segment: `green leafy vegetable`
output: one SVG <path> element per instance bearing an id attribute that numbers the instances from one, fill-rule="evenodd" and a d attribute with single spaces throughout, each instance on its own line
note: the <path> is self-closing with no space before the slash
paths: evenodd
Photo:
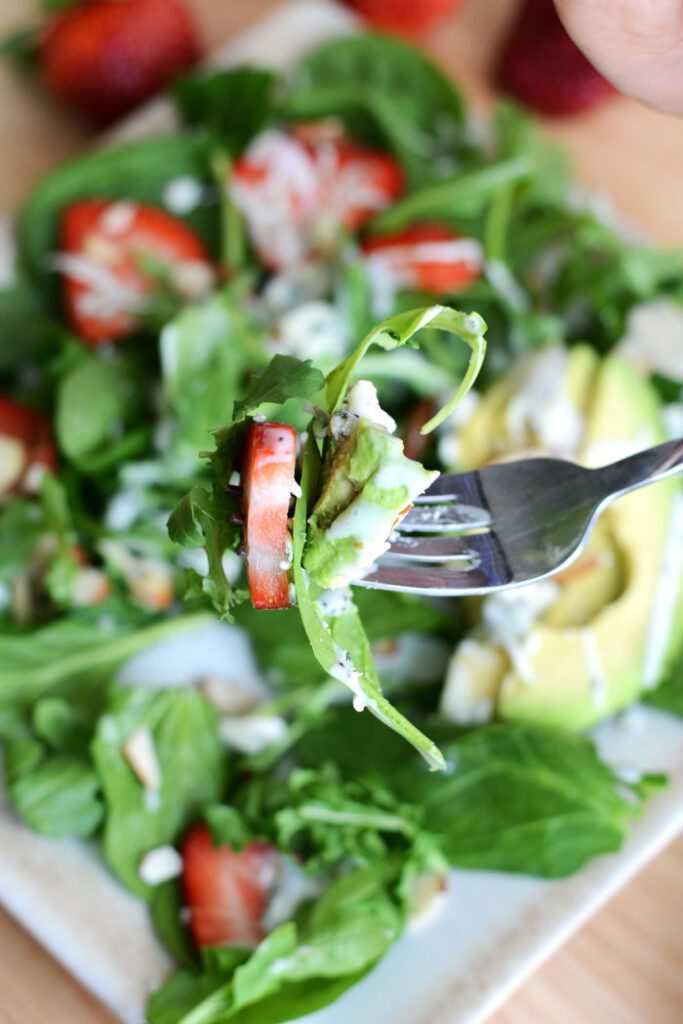
<path id="1" fill-rule="evenodd" d="M 431 179 L 440 162 L 451 161 L 462 145 L 464 121 L 462 103 L 451 82 L 421 54 L 413 48 L 394 39 L 365 33 L 334 40 L 311 52 L 299 63 L 290 78 L 281 110 L 286 117 L 308 120 L 330 116 L 342 117 L 352 133 L 364 141 L 393 151 L 404 166 L 414 186 Z"/>
<path id="2" fill-rule="evenodd" d="M 50 257 L 57 250 L 59 223 L 62 212 L 69 203 L 89 197 L 134 200 L 163 206 L 165 190 L 171 180 L 184 176 L 208 181 L 208 157 L 204 141 L 191 136 L 176 135 L 171 137 L 130 143 L 111 149 L 92 153 L 71 162 L 49 175 L 32 194 L 22 211 L 19 223 L 19 237 L 21 258 L 30 275 L 43 284 L 50 269 Z M 214 219 L 210 208 L 198 207 L 186 216 L 186 220 L 211 245 L 215 244 Z"/>
<path id="3" fill-rule="evenodd" d="M 174 90 L 175 99 L 185 123 L 195 128 L 200 127 L 207 131 L 213 143 L 233 157 L 238 156 L 248 144 L 252 137 L 265 127 L 274 109 L 273 93 L 276 79 L 274 74 L 266 70 L 245 66 L 227 70 L 189 76 L 178 82 Z"/>
<path id="4" fill-rule="evenodd" d="M 135 404 L 136 389 L 131 377 L 130 368 L 120 359 L 104 359 L 95 354 L 83 358 L 60 382 L 57 394 L 56 431 L 60 447 L 68 458 L 78 461 L 96 453 L 101 448 L 114 440 Z"/>
<path id="5" fill-rule="evenodd" d="M 5 753 L 6 774 L 9 793 L 16 810 L 29 827 L 42 834 L 55 837 L 70 836 L 86 837 L 94 833 L 102 821 L 104 810 L 100 794 L 100 785 L 98 777 L 88 765 L 74 758 L 63 756 L 49 757 L 27 771 L 21 772 L 12 771 L 13 752 L 11 742 Z"/>
<path id="6" fill-rule="evenodd" d="M 158 691 L 119 688 L 112 690 L 110 708 L 100 720 L 93 744 L 93 756 L 103 789 L 107 811 L 104 834 L 104 850 L 111 867 L 130 889 L 144 898 L 150 898 L 150 889 L 139 877 L 140 861 L 144 853 L 155 847 L 176 841 L 181 830 L 197 816 L 204 805 L 218 800 L 224 783 L 226 762 L 218 734 L 216 712 L 198 692 L 186 689 Z M 144 787 L 126 756 L 126 741 L 142 732 L 150 737 L 160 774 L 160 787 Z"/>

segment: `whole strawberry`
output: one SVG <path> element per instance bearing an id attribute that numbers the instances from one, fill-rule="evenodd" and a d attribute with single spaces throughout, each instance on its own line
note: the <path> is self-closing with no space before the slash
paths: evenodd
<path id="1" fill-rule="evenodd" d="M 41 69 L 47 85 L 57 97 L 92 123 L 102 125 L 115 120 L 161 89 L 196 62 L 200 52 L 194 24 L 181 0 L 88 0 L 55 16 L 47 25 L 39 54 Z"/>
<path id="2" fill-rule="evenodd" d="M 426 31 L 460 5 L 463 0 L 345 0 L 345 2 L 376 28 L 405 35 L 409 35 Z"/>
<path id="3" fill-rule="evenodd" d="M 502 88 L 513 95 L 522 103 L 541 113 L 549 115 L 566 115 L 588 109 L 604 99 L 613 92 L 613 88 L 591 64 L 567 33 L 558 16 L 552 0 L 524 0 L 498 58 L 497 67 L 497 79 Z"/>

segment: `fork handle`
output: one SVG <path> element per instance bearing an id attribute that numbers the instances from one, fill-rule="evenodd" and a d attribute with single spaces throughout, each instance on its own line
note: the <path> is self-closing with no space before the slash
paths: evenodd
<path id="1" fill-rule="evenodd" d="M 604 498 L 615 498 L 648 484 L 679 473 L 683 472 L 683 437 L 643 451 L 594 471 L 600 478 L 600 484 L 604 491 Z"/>

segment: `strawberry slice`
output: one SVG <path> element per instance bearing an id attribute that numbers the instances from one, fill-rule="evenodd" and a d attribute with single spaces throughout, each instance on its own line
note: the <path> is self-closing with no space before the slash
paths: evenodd
<path id="1" fill-rule="evenodd" d="M 291 606 L 290 593 L 291 538 L 288 529 L 289 507 L 292 493 L 295 489 L 296 433 L 291 426 L 279 423 L 254 422 L 250 425 L 243 454 L 242 479 L 245 521 L 245 554 L 248 582 L 252 603 L 256 609 L 277 609 Z"/>
<path id="2" fill-rule="evenodd" d="M 37 466 L 54 472 L 57 467 L 57 456 L 49 420 L 39 413 L 0 395 L 0 499 L 17 488 L 24 486 L 31 490 L 30 469 Z"/>
<path id="3" fill-rule="evenodd" d="M 356 232 L 377 212 L 394 202 L 404 191 L 404 179 L 400 165 L 393 157 L 381 151 L 363 148 L 342 135 L 313 125 L 302 125 L 289 135 L 276 131 L 264 132 L 254 140 L 246 152 L 234 165 L 231 185 L 234 201 L 244 215 L 251 239 L 264 266 L 276 270 L 300 265 L 313 254 L 337 244 L 342 228 Z"/>
<path id="4" fill-rule="evenodd" d="M 85 3 L 72 4 L 49 19 L 40 51 L 40 63 L 43 76 L 50 89 L 63 103 L 95 124 L 105 124 L 119 117 L 162 88 L 196 62 L 200 53 L 196 30 L 190 13 L 181 0 L 89 0 Z"/>
<path id="5" fill-rule="evenodd" d="M 209 291 L 215 279 L 208 254 L 201 240 L 181 221 L 158 208 L 132 202 L 86 199 L 70 205 L 62 216 L 59 254 L 54 262 L 64 275 L 64 296 L 68 320 L 75 332 L 85 341 L 94 346 L 104 342 L 121 340 L 135 330 L 146 299 L 158 284 L 158 279 L 143 266 L 145 257 L 167 275 L 169 284 L 181 298 L 196 298 Z"/>
<path id="6" fill-rule="evenodd" d="M 567 33 L 557 13 L 553 0 L 526 0 L 521 6 L 498 58 L 497 73 L 499 84 L 524 104 L 543 114 L 550 115 L 567 115 L 588 109 L 614 93 L 614 89 L 593 66 Z"/>
<path id="7" fill-rule="evenodd" d="M 424 32 L 446 17 L 461 4 L 462 0 L 345 0 L 343 1 L 376 28 L 405 35 Z"/>
<path id="8" fill-rule="evenodd" d="M 278 877 L 279 855 L 274 847 L 264 843 L 252 842 L 236 853 L 228 844 L 214 846 L 209 829 L 200 824 L 192 827 L 183 840 L 181 851 L 183 862 L 182 886 L 186 904 L 189 910 L 189 926 L 197 946 L 237 946 L 254 948 L 265 935 L 262 919 L 269 899 Z"/>
<path id="9" fill-rule="evenodd" d="M 390 281 L 394 288 L 415 288 L 428 293 L 437 295 L 461 290 L 480 277 L 482 266 L 481 245 L 475 240 L 461 237 L 444 225 L 433 223 L 416 223 L 394 234 L 369 238 L 363 242 L 362 247 L 367 259 L 371 275 Z"/>

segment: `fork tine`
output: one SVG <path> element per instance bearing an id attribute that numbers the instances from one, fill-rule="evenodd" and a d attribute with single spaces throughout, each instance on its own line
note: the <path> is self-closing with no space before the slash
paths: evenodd
<path id="1" fill-rule="evenodd" d="M 488 539 L 488 534 L 432 536 L 411 535 L 401 536 L 392 541 L 388 554 L 393 559 L 412 561 L 438 561 L 443 562 L 454 560 L 476 563 L 481 559 L 481 546 L 472 542 Z"/>
<path id="2" fill-rule="evenodd" d="M 481 564 L 469 569 L 454 565 L 416 564 L 412 565 L 398 564 L 385 564 L 381 561 L 376 570 L 362 579 L 354 581 L 354 585 L 368 588 L 395 591 L 441 597 L 457 596 L 461 594 L 475 594 L 512 582 L 511 577 L 496 571 L 496 567 Z"/>
<path id="3" fill-rule="evenodd" d="M 488 507 L 483 492 L 478 471 L 457 474 L 441 474 L 427 490 L 415 498 L 415 505 L 427 505 L 452 501 L 483 509 Z"/>
<path id="4" fill-rule="evenodd" d="M 424 504 L 418 506 L 414 506 L 395 528 L 398 532 L 447 533 L 455 533 L 485 528 L 491 524 L 491 514 L 484 508 L 461 504 Z"/>

